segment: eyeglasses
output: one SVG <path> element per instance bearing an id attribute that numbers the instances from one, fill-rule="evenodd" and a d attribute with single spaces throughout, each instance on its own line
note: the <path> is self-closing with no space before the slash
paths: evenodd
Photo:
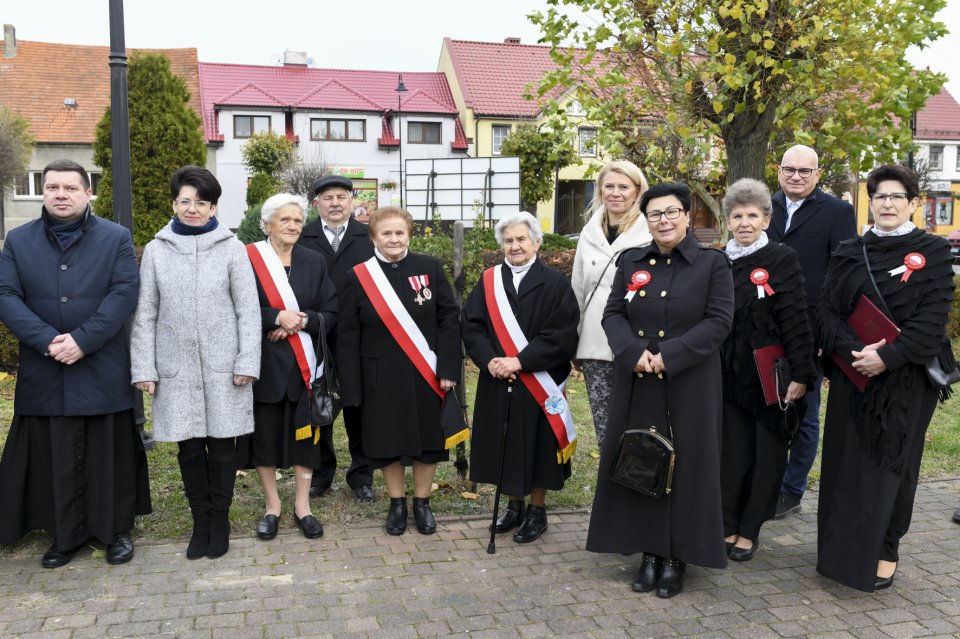
<path id="1" fill-rule="evenodd" d="M 820 169 L 812 168 L 798 168 L 787 166 L 781 166 L 780 169 L 785 176 L 790 177 L 796 174 L 803 178 L 809 178 L 813 173 Z"/>
<path id="2" fill-rule="evenodd" d="M 211 206 L 211 202 L 203 200 L 191 200 L 187 198 L 183 198 L 176 201 L 177 206 L 182 209 L 189 209 L 192 205 L 198 210 L 203 210 L 208 208 Z"/>
<path id="3" fill-rule="evenodd" d="M 880 205 L 884 203 L 888 200 L 894 205 L 898 205 L 902 204 L 908 200 L 908 194 L 900 192 L 898 193 L 891 193 L 887 194 L 883 193 L 876 193 L 871 196 L 871 201 L 876 205 Z"/>
<path id="4" fill-rule="evenodd" d="M 658 210 L 647 211 L 646 216 L 648 222 L 659 222 L 663 216 L 664 217 L 669 220 L 675 220 L 686 210 L 676 207 L 670 207 L 662 211 Z"/>

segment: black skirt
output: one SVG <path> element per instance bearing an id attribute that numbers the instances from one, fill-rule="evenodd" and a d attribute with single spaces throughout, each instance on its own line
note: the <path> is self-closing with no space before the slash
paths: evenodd
<path id="1" fill-rule="evenodd" d="M 105 544 L 112 543 L 116 534 L 131 531 L 136 516 L 151 513 L 151 506 L 146 455 L 131 410 L 103 415 L 78 417 L 14 416 L 0 463 L 0 510 L 4 515 L 0 522 L 0 543 L 11 545 L 31 530 L 44 529 L 53 536 L 58 550 L 68 551 L 94 538 Z"/>
<path id="2" fill-rule="evenodd" d="M 404 466 L 412 466 L 413 462 L 416 461 L 425 464 L 435 464 L 449 460 L 449 451 L 445 449 L 433 450 L 422 451 L 420 455 L 414 457 L 407 455 L 390 458 L 380 458 L 368 457 L 369 466 L 373 469 L 380 469 L 393 463 L 399 462 Z"/>
<path id="3" fill-rule="evenodd" d="M 321 468 L 321 442 L 314 443 L 314 436 L 296 441 L 295 416 L 299 402 L 286 399 L 276 403 L 254 402 L 254 433 L 237 438 L 238 467 L 249 468 L 260 466 L 266 467 L 289 468 L 295 465 L 316 469 Z M 306 401 L 305 395 L 300 401 Z"/>

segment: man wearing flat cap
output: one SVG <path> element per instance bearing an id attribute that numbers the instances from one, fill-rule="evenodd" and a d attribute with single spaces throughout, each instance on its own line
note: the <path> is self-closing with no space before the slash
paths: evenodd
<path id="1" fill-rule="evenodd" d="M 305 227 L 299 241 L 301 245 L 318 252 L 327 260 L 329 273 L 339 297 L 342 293 L 347 272 L 358 264 L 372 258 L 374 249 L 366 225 L 351 218 L 353 185 L 351 180 L 343 176 L 329 175 L 316 180 L 312 187 L 313 204 L 319 211 L 319 218 Z M 373 501 L 372 474 L 361 442 L 360 409 L 355 406 L 343 408 L 343 419 L 348 439 L 351 462 L 346 474 L 347 482 L 359 501 Z M 321 468 L 314 471 L 310 495 L 321 496 L 332 484 L 336 468 L 336 457 L 333 445 L 332 428 L 324 428 L 320 443 L 321 449 Z M 336 362 L 335 340 L 333 336 L 328 341 Z"/>

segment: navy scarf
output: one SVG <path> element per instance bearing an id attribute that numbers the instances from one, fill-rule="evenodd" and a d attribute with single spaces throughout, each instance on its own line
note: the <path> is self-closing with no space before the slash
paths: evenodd
<path id="1" fill-rule="evenodd" d="M 204 226 L 192 226 L 182 223 L 178 217 L 172 217 L 172 231 L 178 235 L 193 236 L 204 234 L 217 228 L 219 224 L 217 217 L 212 217 Z"/>

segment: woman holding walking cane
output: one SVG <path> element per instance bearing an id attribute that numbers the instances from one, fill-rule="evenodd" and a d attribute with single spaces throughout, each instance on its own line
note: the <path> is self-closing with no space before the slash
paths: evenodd
<path id="1" fill-rule="evenodd" d="M 512 538 L 518 543 L 529 543 L 540 537 L 547 528 L 545 501 L 547 490 L 560 490 L 570 473 L 569 459 L 576 447 L 576 436 L 563 390 L 576 349 L 579 314 L 577 302 L 569 281 L 559 272 L 542 264 L 536 257 L 543 235 L 536 218 L 524 211 L 503 216 L 495 227 L 495 235 L 505 254 L 505 263 L 488 269 L 470 295 L 463 312 L 463 339 L 467 353 L 480 369 L 475 406 L 470 468 L 472 481 L 494 484 L 509 498 L 507 509 L 497 520 L 493 531 L 500 533 L 519 527 Z M 529 508 L 523 501 L 530 494 Z"/>

